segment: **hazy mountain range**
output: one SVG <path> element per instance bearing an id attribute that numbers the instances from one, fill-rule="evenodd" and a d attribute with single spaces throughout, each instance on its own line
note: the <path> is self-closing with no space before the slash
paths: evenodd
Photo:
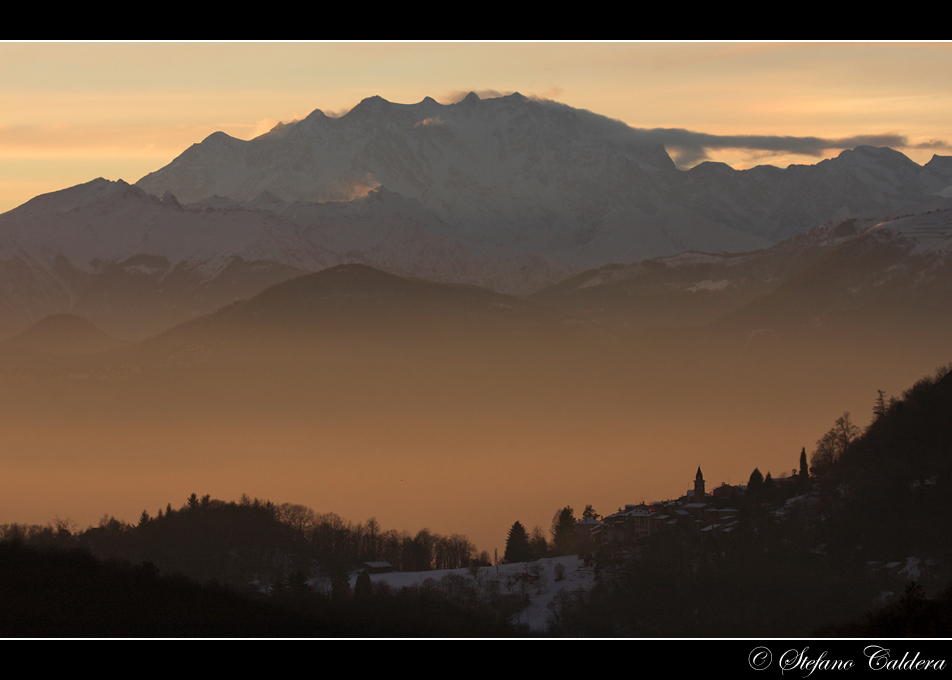
<path id="1" fill-rule="evenodd" d="M 456 104 L 442 105 L 429 98 L 412 105 L 394 104 L 372 96 L 338 119 L 316 112 L 247 142 L 217 132 L 133 185 L 99 179 L 36 198 L 0 216 L 0 335 L 11 336 L 51 313 L 72 312 L 120 338 L 142 338 L 250 296 L 282 281 L 344 263 L 362 263 L 397 274 L 484 287 L 505 293 L 530 294 L 578 313 L 596 307 L 617 309 L 621 289 L 629 303 L 620 323 L 640 327 L 660 324 L 697 325 L 753 301 L 833 249 L 846 258 L 854 241 L 896 243 L 888 275 L 870 272 L 866 286 L 876 287 L 905 273 L 908 286 L 929 280 L 919 267 L 935 270 L 949 236 L 944 213 L 935 213 L 952 193 L 952 158 L 936 157 L 923 167 L 891 149 L 861 147 L 811 166 L 759 167 L 740 172 L 714 162 L 679 171 L 661 146 L 648 143 L 645 133 L 593 113 L 517 95 L 483 100 L 472 93 Z M 683 277 L 683 305 L 705 300 L 690 319 L 672 309 L 668 295 L 678 289 L 657 272 Z"/>
<path id="2" fill-rule="evenodd" d="M 147 497 L 158 507 L 198 489 L 220 496 L 271 495 L 357 518 L 375 515 L 385 525 L 469 533 L 480 547 L 493 548 L 515 519 L 543 522 L 568 501 L 600 507 L 681 493 L 701 463 L 723 482 L 745 483 L 754 465 L 781 474 L 845 410 L 867 413 L 879 388 L 890 395 L 949 359 L 952 296 L 950 158 L 935 158 L 923 167 L 890 149 L 859 148 L 814 165 L 737 171 L 710 162 L 682 171 L 640 132 L 594 114 L 515 96 L 482 101 L 472 94 L 457 104 L 395 105 L 373 97 L 338 119 L 316 113 L 246 143 L 217 133 L 136 184 L 100 179 L 34 198 L 0 218 L 0 424 L 9 437 L 0 508 L 12 519 L 111 507 L 135 519 Z"/>

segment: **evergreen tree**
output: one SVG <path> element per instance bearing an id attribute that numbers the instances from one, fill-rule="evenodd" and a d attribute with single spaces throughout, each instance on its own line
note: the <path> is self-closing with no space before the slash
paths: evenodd
<path id="1" fill-rule="evenodd" d="M 753 501 L 758 501 L 761 499 L 764 483 L 764 479 L 762 473 L 756 467 L 751 474 L 748 482 L 746 496 Z"/>
<path id="2" fill-rule="evenodd" d="M 372 583 L 369 575 L 366 571 L 362 571 L 357 577 L 354 589 L 355 598 L 362 600 L 369 600 L 372 594 Z"/>
<path id="3" fill-rule="evenodd" d="M 577 536 L 575 528 L 575 524 L 574 511 L 569 505 L 555 513 L 553 520 L 552 533 L 555 553 L 561 555 L 575 554 L 577 550 Z"/>
<path id="4" fill-rule="evenodd" d="M 529 536 L 523 525 L 518 520 L 511 526 L 507 539 L 506 548 L 503 559 L 507 562 L 522 562 L 529 559 L 530 551 L 530 545 Z"/>
<path id="5" fill-rule="evenodd" d="M 804 446 L 801 451 L 799 462 L 799 471 L 796 482 L 798 493 L 805 493 L 809 488 L 809 471 L 805 449 Z"/>
<path id="6" fill-rule="evenodd" d="M 764 501 L 769 501 L 771 502 L 775 500 L 776 491 L 774 482 L 771 473 L 768 471 L 761 488 L 761 496 Z"/>
<path id="7" fill-rule="evenodd" d="M 885 394 L 883 390 L 877 390 L 878 394 L 874 407 L 874 420 L 878 419 L 886 415 L 887 403 L 885 399 Z"/>

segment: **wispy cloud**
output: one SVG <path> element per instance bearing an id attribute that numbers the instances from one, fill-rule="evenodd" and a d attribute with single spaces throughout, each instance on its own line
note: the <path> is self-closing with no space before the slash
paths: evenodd
<path id="1" fill-rule="evenodd" d="M 832 138 L 807 136 L 755 135 L 717 135 L 674 128 L 636 129 L 646 143 L 663 144 L 678 165 L 684 167 L 709 159 L 709 152 L 714 150 L 733 149 L 760 152 L 768 156 L 786 154 L 818 158 L 828 156 L 834 151 L 853 148 L 863 145 L 889 147 L 897 150 L 920 149 L 948 150 L 952 147 L 947 141 L 931 140 L 927 142 L 911 143 L 906 136 L 896 133 L 889 133 Z"/>
<path id="2" fill-rule="evenodd" d="M 825 158 L 845 149 L 850 149 L 863 145 L 892 148 L 899 151 L 928 150 L 952 152 L 952 143 L 937 139 L 921 142 L 913 142 L 905 135 L 895 132 L 886 132 L 878 134 L 863 134 L 844 137 L 831 137 L 780 135 L 720 135 L 679 128 L 631 128 L 648 145 L 662 144 L 679 167 L 686 168 L 711 158 L 713 151 L 736 150 L 748 152 L 754 157 L 768 159 L 783 156 L 802 156 L 812 158 Z M 567 107 L 567 105 L 537 93 L 523 93 L 530 98 L 545 102 L 552 106 Z M 511 92 L 486 91 L 477 93 L 482 98 L 505 96 Z M 452 101 L 457 101 L 466 95 L 457 93 Z M 601 115 L 583 110 L 585 115 Z M 621 121 L 615 121 L 620 125 L 630 127 Z"/>

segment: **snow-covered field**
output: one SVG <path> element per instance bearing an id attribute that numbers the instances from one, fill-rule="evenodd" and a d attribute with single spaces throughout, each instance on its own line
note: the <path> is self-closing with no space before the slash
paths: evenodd
<path id="1" fill-rule="evenodd" d="M 584 567 L 582 560 L 575 556 L 563 556 L 542 559 L 535 562 L 517 563 L 479 568 L 475 578 L 470 569 L 444 570 L 420 572 L 398 572 L 370 575 L 373 583 L 384 581 L 394 590 L 407 586 L 421 586 L 428 579 L 432 579 L 438 587 L 448 574 L 458 575 L 470 581 L 475 580 L 484 584 L 492 580 L 498 580 L 501 591 L 508 592 L 511 587 L 516 592 L 526 592 L 531 603 L 511 620 L 515 624 L 527 624 L 532 631 L 545 632 L 550 613 L 549 604 L 562 589 L 570 592 L 580 589 L 589 589 L 595 584 L 593 567 Z M 557 573 L 559 563 L 565 570 L 559 581 Z M 528 572 L 534 579 L 530 584 L 527 579 L 519 579 Z M 356 583 L 356 574 L 351 579 L 352 589 Z"/>

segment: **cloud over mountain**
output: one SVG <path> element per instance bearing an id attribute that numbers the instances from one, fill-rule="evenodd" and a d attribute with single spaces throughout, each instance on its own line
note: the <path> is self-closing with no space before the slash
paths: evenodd
<path id="1" fill-rule="evenodd" d="M 945 150 L 952 148 L 948 142 L 937 140 L 910 146 L 907 136 L 896 133 L 887 133 L 876 135 L 858 135 L 842 138 L 824 138 L 807 136 L 751 135 L 717 135 L 674 128 L 637 129 L 645 137 L 646 143 L 662 143 L 670 153 L 674 153 L 676 163 L 681 167 L 687 167 L 709 158 L 708 151 L 714 149 L 742 149 L 775 153 L 788 153 L 806 156 L 821 157 L 833 150 L 851 149 L 860 146 L 876 146 L 897 149 L 911 148 Z"/>

